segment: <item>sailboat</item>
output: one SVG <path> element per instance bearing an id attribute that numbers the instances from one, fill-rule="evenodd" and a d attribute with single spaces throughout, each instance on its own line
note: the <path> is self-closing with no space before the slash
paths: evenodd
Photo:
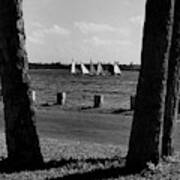
<path id="1" fill-rule="evenodd" d="M 95 75 L 96 73 L 95 67 L 94 66 L 92 60 L 90 60 L 90 75 Z"/>
<path id="2" fill-rule="evenodd" d="M 104 75 L 103 67 L 102 67 L 101 63 L 98 63 L 97 68 L 96 76 L 97 75 Z"/>
<path id="3" fill-rule="evenodd" d="M 76 64 L 74 60 L 73 59 L 71 66 L 71 74 L 76 74 Z"/>
<path id="4" fill-rule="evenodd" d="M 113 70 L 114 75 L 121 75 L 121 71 L 117 63 L 114 63 Z"/>
<path id="5" fill-rule="evenodd" d="M 85 74 L 90 74 L 89 70 L 87 69 L 85 65 L 81 63 L 81 68 L 82 74 L 87 75 Z"/>

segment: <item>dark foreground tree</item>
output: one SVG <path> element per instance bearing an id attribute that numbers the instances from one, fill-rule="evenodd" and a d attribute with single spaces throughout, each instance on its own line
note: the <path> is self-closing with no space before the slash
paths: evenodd
<path id="1" fill-rule="evenodd" d="M 28 63 L 27 54 L 25 48 L 25 42 L 24 23 L 22 15 L 22 0 L 0 0 L 0 59 L 2 75 L 2 85 L 4 106 L 5 122 L 6 141 L 8 153 L 8 161 L 15 165 L 20 166 L 27 167 L 41 164 L 43 162 L 42 157 L 40 151 L 39 143 L 34 122 L 35 116 L 32 106 L 30 95 L 31 94 L 29 86 L 28 67 Z"/>
<path id="2" fill-rule="evenodd" d="M 160 149 L 160 135 L 164 111 L 164 107 L 166 90 L 167 75 L 169 54 L 171 43 L 173 21 L 174 9 L 174 4 L 175 0 L 147 0 L 146 7 L 146 14 L 144 28 L 144 32 L 142 52 L 141 63 L 141 69 L 138 83 L 136 100 L 136 104 L 130 139 L 126 165 L 132 170 L 140 170 L 146 167 L 148 162 L 151 162 L 155 164 L 159 163 Z"/>
<path id="3" fill-rule="evenodd" d="M 168 71 L 167 92 L 165 106 L 165 110 L 164 125 L 163 130 L 162 149 L 162 156 L 171 156 L 173 153 L 173 146 L 174 126 L 177 118 L 178 108 L 179 99 L 180 73 L 180 1 L 177 0 L 175 4 L 174 27 L 173 25 L 173 27 L 172 46 L 171 44 L 169 63 Z"/>

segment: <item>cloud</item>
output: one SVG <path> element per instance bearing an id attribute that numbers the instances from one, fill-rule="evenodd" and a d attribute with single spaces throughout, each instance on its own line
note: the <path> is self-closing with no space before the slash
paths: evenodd
<path id="1" fill-rule="evenodd" d="M 32 22 L 31 25 L 32 27 L 37 28 L 44 28 L 44 27 L 40 22 L 34 21 L 36 22 Z"/>
<path id="2" fill-rule="evenodd" d="M 42 38 L 41 37 L 37 37 L 33 35 L 31 36 L 27 36 L 27 41 L 28 41 L 35 44 L 44 44 L 44 42 Z"/>
<path id="3" fill-rule="evenodd" d="M 130 18 L 130 22 L 137 25 L 143 25 L 144 19 L 144 17 L 139 15 L 137 16 L 133 16 Z"/>
<path id="4" fill-rule="evenodd" d="M 37 29 L 39 30 L 34 30 L 31 34 L 27 35 L 27 40 L 32 43 L 37 44 L 44 44 L 44 39 L 45 35 L 42 31 L 41 29 Z"/>
<path id="5" fill-rule="evenodd" d="M 33 30 L 35 27 L 35 31 L 34 29 L 27 37 L 27 40 L 32 43 L 39 44 L 43 44 L 44 42 L 45 37 L 49 35 L 55 35 L 66 36 L 70 34 L 71 32 L 67 29 L 63 27 L 58 26 L 60 25 L 55 24 L 51 27 L 46 27 L 41 24 L 36 22 L 32 24 Z"/>
<path id="6" fill-rule="evenodd" d="M 54 24 L 51 28 L 42 29 L 43 33 L 46 34 L 54 34 L 65 35 L 69 35 L 70 33 L 70 31 L 68 29 L 61 27 L 58 25 Z"/>
<path id="7" fill-rule="evenodd" d="M 119 40 L 103 39 L 98 38 L 100 37 L 94 36 L 93 37 L 89 39 L 85 39 L 84 42 L 85 43 L 89 43 L 96 46 L 105 46 L 109 45 L 107 46 L 120 45 L 124 45 L 122 46 L 128 45 L 128 46 L 132 44 L 132 42 L 127 40 Z"/>
<path id="8" fill-rule="evenodd" d="M 114 27 L 108 24 L 99 24 L 91 22 L 87 23 L 89 22 L 75 22 L 74 25 L 77 28 L 84 34 L 95 33 L 119 33 L 123 35 L 129 35 L 129 30 L 126 28 L 122 28 Z"/>

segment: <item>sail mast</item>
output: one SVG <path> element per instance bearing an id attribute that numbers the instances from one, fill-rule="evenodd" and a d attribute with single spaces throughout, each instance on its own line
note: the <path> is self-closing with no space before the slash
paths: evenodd
<path id="1" fill-rule="evenodd" d="M 95 68 L 91 59 L 90 60 L 90 74 L 93 75 L 96 73 Z"/>
<path id="2" fill-rule="evenodd" d="M 76 74 L 76 64 L 74 60 L 72 60 L 71 69 L 71 74 Z"/>
<path id="3" fill-rule="evenodd" d="M 103 68 L 100 62 L 99 62 L 97 67 L 97 71 L 96 74 L 99 75 L 103 75 L 104 74 L 103 69 Z"/>

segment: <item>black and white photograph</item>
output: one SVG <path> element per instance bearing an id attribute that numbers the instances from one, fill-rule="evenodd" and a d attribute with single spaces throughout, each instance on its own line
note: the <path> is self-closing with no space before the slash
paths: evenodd
<path id="1" fill-rule="evenodd" d="M 0 0 L 0 180 L 120 180 L 176 180 L 180 179 L 180 45 L 180 1 L 176 0 Z"/>

